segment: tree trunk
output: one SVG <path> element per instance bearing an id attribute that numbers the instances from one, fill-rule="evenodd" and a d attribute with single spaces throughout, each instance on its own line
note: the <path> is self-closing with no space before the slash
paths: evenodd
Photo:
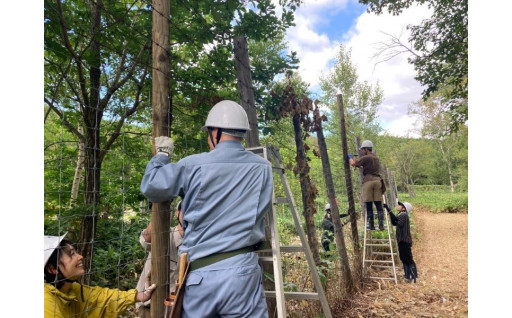
<path id="1" fill-rule="evenodd" d="M 306 231 L 308 238 L 308 242 L 310 246 L 315 264 L 319 265 L 320 261 L 319 248 L 313 216 L 316 212 L 316 208 L 314 202 L 314 194 L 311 190 L 311 183 L 309 175 L 309 166 L 308 166 L 302 137 L 302 133 L 300 123 L 300 114 L 295 114 L 292 119 L 294 130 L 295 140 L 297 152 L 296 160 L 299 171 L 301 189 L 303 206 L 303 215 L 305 219 Z"/>
<path id="2" fill-rule="evenodd" d="M 344 237 L 339 211 L 336 201 L 336 197 L 327 148 L 323 132 L 322 124 L 322 120 L 320 117 L 318 108 L 315 108 L 315 113 L 316 129 L 322 164 L 322 168 L 329 201 L 331 208 L 331 213 L 335 230 L 335 237 L 338 251 L 341 261 L 341 270 L 346 290 L 350 294 L 354 291 L 354 285 L 352 279 Z"/>
<path id="3" fill-rule="evenodd" d="M 88 209 L 82 220 L 79 251 L 84 258 L 83 262 L 86 273 L 90 272 L 92 265 L 92 255 L 94 239 L 96 227 L 96 208 L 100 201 L 100 173 L 101 169 L 100 146 L 100 126 L 103 113 L 103 109 L 100 106 L 100 89 L 101 67 L 100 69 L 101 57 L 100 44 L 98 40 L 98 35 L 101 25 L 101 13 L 102 1 L 90 1 L 89 3 L 91 10 L 91 26 L 90 65 L 90 91 L 89 100 L 85 100 L 83 115 L 85 124 L 85 155 L 84 202 Z"/>
<path id="4" fill-rule="evenodd" d="M 85 149 L 83 141 L 79 140 L 78 148 L 79 152 L 78 154 L 77 163 L 74 176 L 73 181 L 70 200 L 70 207 L 74 207 L 76 205 L 76 201 L 78 197 L 79 188 L 84 164 L 85 156 Z M 78 129 L 79 133 L 82 134 L 84 133 L 82 126 L 79 126 Z"/>
<path id="5" fill-rule="evenodd" d="M 246 39 L 244 36 L 238 36 L 234 38 L 234 48 L 235 66 L 237 73 L 237 82 L 240 104 L 246 111 L 248 117 L 250 129 L 252 129 L 246 133 L 245 139 L 248 147 L 259 147 L 260 145 L 258 134 L 258 130 L 257 119 L 254 96 L 254 91 L 252 81 L 248 51 L 248 47 Z"/>
<path id="6" fill-rule="evenodd" d="M 87 208 L 82 218 L 81 233 L 79 243 L 79 252 L 84 258 L 83 263 L 85 272 L 88 274 L 92 267 L 93 253 L 93 248 L 96 226 L 97 213 L 96 209 L 100 201 L 100 180 L 101 162 L 99 156 L 100 150 L 98 146 L 99 140 L 99 127 L 86 127 L 85 157 L 84 166 L 85 170 L 84 185 L 84 203 Z"/>
<path id="7" fill-rule="evenodd" d="M 443 158 L 446 163 L 448 169 L 448 173 L 450 185 L 451 193 L 454 193 L 455 191 L 454 185 L 452 172 L 451 167 L 451 162 L 449 158 L 449 157 L 445 151 L 441 141 L 439 139 L 438 141 Z"/>

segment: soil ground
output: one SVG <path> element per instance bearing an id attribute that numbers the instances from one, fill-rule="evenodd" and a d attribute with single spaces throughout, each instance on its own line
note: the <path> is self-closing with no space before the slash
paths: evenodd
<path id="1" fill-rule="evenodd" d="M 387 281 L 373 281 L 364 285 L 354 296 L 343 303 L 338 314 L 333 311 L 333 316 L 340 317 L 468 317 L 468 213 L 435 213 L 419 208 L 414 212 L 413 249 L 413 256 L 417 265 L 419 278 L 416 283 L 406 283 L 403 279 L 396 285 Z M 398 275 L 403 277 L 403 269 L 399 261 Z"/>

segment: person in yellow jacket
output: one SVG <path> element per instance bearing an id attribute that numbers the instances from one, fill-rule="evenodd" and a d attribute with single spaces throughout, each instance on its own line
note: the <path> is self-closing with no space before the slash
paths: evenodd
<path id="1" fill-rule="evenodd" d="M 98 318 L 115 318 L 136 302 L 149 300 L 156 284 L 148 286 L 144 292 L 137 292 L 136 288 L 124 292 L 123 290 L 81 285 L 76 280 L 85 273 L 82 262 L 83 257 L 76 250 L 71 241 L 64 239 L 67 233 L 61 236 L 44 236 L 44 242 L 45 246 L 44 255 L 44 318 L 53 318 L 81 317 Z"/>

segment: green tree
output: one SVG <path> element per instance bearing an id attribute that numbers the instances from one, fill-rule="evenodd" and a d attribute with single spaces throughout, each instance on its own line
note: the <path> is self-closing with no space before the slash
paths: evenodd
<path id="1" fill-rule="evenodd" d="M 387 48 L 390 56 L 406 51 L 414 55 L 408 59 L 410 63 L 414 65 L 417 74 L 415 78 L 424 86 L 423 99 L 425 100 L 433 93 L 445 86 L 453 88 L 446 97 L 451 101 L 448 110 L 451 117 L 451 130 L 453 131 L 459 128 L 459 123 L 465 123 L 468 118 L 467 100 L 468 96 L 468 0 L 462 0 L 359 0 L 360 3 L 368 5 L 368 11 L 381 14 L 385 8 L 394 15 L 399 15 L 405 9 L 415 4 L 427 4 L 433 11 L 431 18 L 424 20 L 419 25 L 409 25 L 408 29 L 412 32 L 409 41 L 414 49 L 410 49 L 398 39 L 394 37 Z"/>
<path id="2" fill-rule="evenodd" d="M 342 94 L 346 111 L 347 133 L 348 133 L 347 140 L 355 140 L 355 136 L 364 136 L 365 140 L 375 138 L 381 129 L 377 121 L 377 107 L 382 103 L 383 93 L 378 83 L 374 86 L 365 81 L 360 82 L 357 73 L 357 67 L 352 60 L 351 54 L 351 50 L 340 44 L 339 50 L 336 55 L 334 64 L 328 74 L 320 78 L 320 83 L 322 91 L 322 95 L 321 100 L 330 110 L 329 120 L 325 127 L 331 134 L 331 136 L 339 136 L 340 132 L 339 121 L 338 107 L 336 103 L 336 94 Z M 331 138 L 340 150 L 342 148 L 338 138 Z"/>
<path id="3" fill-rule="evenodd" d="M 419 116 L 423 124 L 421 131 L 422 136 L 435 140 L 438 145 L 442 161 L 446 169 L 451 191 L 452 193 L 455 192 L 455 174 L 454 172 L 456 159 L 454 155 L 458 144 L 457 140 L 463 135 L 463 132 L 451 132 L 451 119 L 446 109 L 450 107 L 448 96 L 450 92 L 445 90 L 441 90 L 433 94 L 425 101 L 420 101 L 411 105 L 409 112 Z"/>
<path id="4" fill-rule="evenodd" d="M 345 173 L 343 169 L 343 158 L 339 109 L 337 103 L 337 94 L 342 94 L 345 113 L 346 130 L 349 153 L 356 153 L 355 142 L 357 136 L 361 136 L 365 139 L 375 140 L 381 129 L 377 121 L 377 107 L 382 103 L 383 93 L 378 83 L 376 85 L 372 85 L 365 81 L 360 82 L 357 73 L 357 67 L 352 60 L 350 49 L 340 44 L 339 50 L 335 57 L 334 65 L 326 75 L 320 78 L 320 83 L 322 91 L 321 101 L 329 110 L 328 115 L 328 120 L 325 125 L 327 146 L 330 151 L 329 156 L 342 168 L 333 170 L 333 176 L 335 184 L 335 188 L 342 189 L 346 189 L 345 178 Z M 347 191 L 340 191 L 337 193 L 344 193 Z M 356 174 L 353 178 L 358 178 Z M 355 185 L 360 182 L 354 182 Z"/>
<path id="5" fill-rule="evenodd" d="M 151 6 L 142 1 L 53 1 L 47 0 L 44 5 L 45 49 L 45 86 L 44 101 L 49 110 L 58 115 L 61 123 L 85 146 L 84 183 L 84 204 L 91 206 L 93 210 L 84 214 L 82 223 L 81 252 L 86 257 L 90 255 L 95 229 L 96 208 L 100 203 L 101 171 L 105 158 L 121 134 L 121 129 L 127 121 L 148 128 L 150 113 Z M 204 1 L 172 2 L 171 33 L 171 49 L 168 56 L 171 60 L 171 122 L 181 121 L 186 126 L 198 128 L 210 106 L 220 99 L 236 96 L 234 70 L 230 42 L 234 35 L 245 35 L 256 40 L 267 40 L 282 32 L 293 23 L 293 13 L 300 1 L 281 1 L 281 16 L 277 15 L 275 5 L 269 0 L 253 1 L 249 3 L 232 0 L 225 2 Z M 188 136 L 184 130 L 170 128 L 181 140 L 196 149 L 201 147 L 198 130 Z M 83 134 L 78 130 L 79 126 L 84 128 Z"/>

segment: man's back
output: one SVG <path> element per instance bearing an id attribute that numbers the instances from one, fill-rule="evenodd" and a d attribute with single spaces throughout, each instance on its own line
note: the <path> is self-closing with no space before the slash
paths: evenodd
<path id="1" fill-rule="evenodd" d="M 379 179 L 380 178 L 376 176 L 380 174 L 380 161 L 378 157 L 374 154 L 370 152 L 366 155 L 362 156 L 361 158 L 356 161 L 356 167 L 363 166 L 363 177 L 364 175 L 363 183 L 367 181 Z"/>
<path id="2" fill-rule="evenodd" d="M 181 250 L 188 253 L 189 260 L 193 260 L 216 253 L 229 251 L 253 245 L 264 239 L 263 217 L 271 206 L 271 201 L 273 188 L 271 167 L 269 162 L 259 156 L 244 150 L 239 142 L 226 141 L 218 144 L 216 148 L 210 152 L 199 156 L 189 162 L 195 166 L 193 170 L 201 173 L 195 174 L 190 181 L 190 186 L 183 202 L 184 212 L 184 224 L 187 235 L 184 240 Z"/>
<path id="3" fill-rule="evenodd" d="M 153 167 L 148 166 L 141 187 L 142 193 L 155 202 L 173 198 L 178 195 L 183 196 L 183 226 L 186 233 L 180 252 L 187 252 L 190 261 L 216 253 L 234 250 L 256 244 L 264 238 L 263 216 L 270 209 L 273 187 L 272 170 L 268 161 L 244 149 L 239 141 L 225 141 L 219 143 L 215 149 L 209 152 L 186 157 L 175 164 L 167 164 L 155 160 Z"/>

